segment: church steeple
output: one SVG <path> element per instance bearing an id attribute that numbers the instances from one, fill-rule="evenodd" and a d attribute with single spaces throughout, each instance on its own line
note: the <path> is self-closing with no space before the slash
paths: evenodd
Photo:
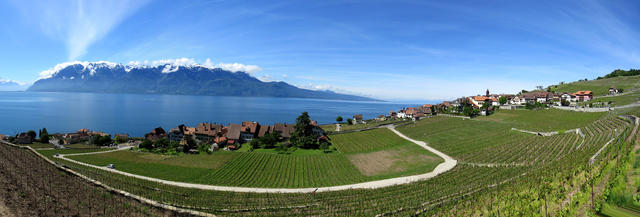
<path id="1" fill-rule="evenodd" d="M 486 97 L 489 97 L 490 95 L 489 89 L 487 89 L 486 92 Z"/>

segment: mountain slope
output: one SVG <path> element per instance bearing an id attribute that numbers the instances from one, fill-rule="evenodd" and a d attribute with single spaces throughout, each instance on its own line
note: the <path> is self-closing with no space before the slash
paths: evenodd
<path id="1" fill-rule="evenodd" d="M 375 100 L 370 98 L 336 93 L 329 91 L 316 91 L 298 88 L 283 82 L 263 82 L 242 71 L 234 72 L 216 68 L 199 65 L 182 65 L 166 64 L 154 66 L 134 66 L 117 64 L 105 62 L 95 62 L 89 63 L 85 62 L 58 67 L 33 84 L 27 91 L 52 92 L 89 92 L 112 93 L 145 93 L 232 96 L 273 97 L 308 98 L 368 101 Z"/>

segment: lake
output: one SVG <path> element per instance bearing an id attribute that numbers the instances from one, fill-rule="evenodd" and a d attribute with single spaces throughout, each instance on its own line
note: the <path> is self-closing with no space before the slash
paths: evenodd
<path id="1" fill-rule="evenodd" d="M 77 93 L 10 92 L 0 92 L 0 134 L 12 135 L 29 130 L 36 130 L 46 127 L 49 133 L 62 132 L 72 132 L 82 128 L 109 133 L 127 133 L 133 136 L 142 136 L 156 127 L 160 126 L 167 130 L 182 124 L 194 126 L 202 122 L 220 123 L 225 125 L 245 121 L 256 121 L 261 124 L 294 123 L 297 116 L 304 111 L 308 112 L 313 120 L 317 120 L 321 124 L 334 123 L 337 116 L 342 116 L 345 120 L 356 114 L 363 114 L 366 120 L 381 114 L 386 114 L 390 111 L 416 105 L 381 102 L 365 102 L 286 98 L 233 97 L 173 95 L 125 94 Z"/>

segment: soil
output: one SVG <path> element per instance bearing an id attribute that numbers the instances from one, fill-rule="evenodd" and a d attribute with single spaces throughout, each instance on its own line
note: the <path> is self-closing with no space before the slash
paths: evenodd
<path id="1" fill-rule="evenodd" d="M 401 172 L 407 170 L 410 165 L 413 165 L 438 161 L 438 158 L 430 156 L 416 155 L 404 149 L 397 149 L 393 150 L 386 150 L 373 152 L 369 153 L 357 154 L 349 156 L 350 160 L 363 175 L 368 176 L 372 176 L 390 173 Z"/>
<path id="2" fill-rule="evenodd" d="M 113 193 L 103 188 L 94 185 L 76 176 L 67 173 L 50 164 L 30 151 L 0 144 L 0 216 L 182 216 L 182 214 L 140 203 L 136 200 Z"/>

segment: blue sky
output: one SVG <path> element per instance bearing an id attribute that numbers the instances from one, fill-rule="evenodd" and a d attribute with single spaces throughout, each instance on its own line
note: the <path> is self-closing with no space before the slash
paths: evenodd
<path id="1" fill-rule="evenodd" d="M 339 92 L 370 96 L 392 101 L 437 100 L 481 93 L 488 88 L 495 92 L 512 92 L 565 81 L 597 77 L 617 68 L 638 68 L 640 61 L 640 1 L 401 1 L 197 1 L 112 0 L 108 1 L 44 1 L 11 0 L 0 2 L 0 79 L 34 82 L 41 72 L 52 68 L 57 64 L 73 60 L 90 61 L 103 60 L 122 63 L 187 58 L 197 62 L 234 63 L 260 66 L 252 75 L 264 80 L 283 81 L 305 88 L 333 90 Z"/>

